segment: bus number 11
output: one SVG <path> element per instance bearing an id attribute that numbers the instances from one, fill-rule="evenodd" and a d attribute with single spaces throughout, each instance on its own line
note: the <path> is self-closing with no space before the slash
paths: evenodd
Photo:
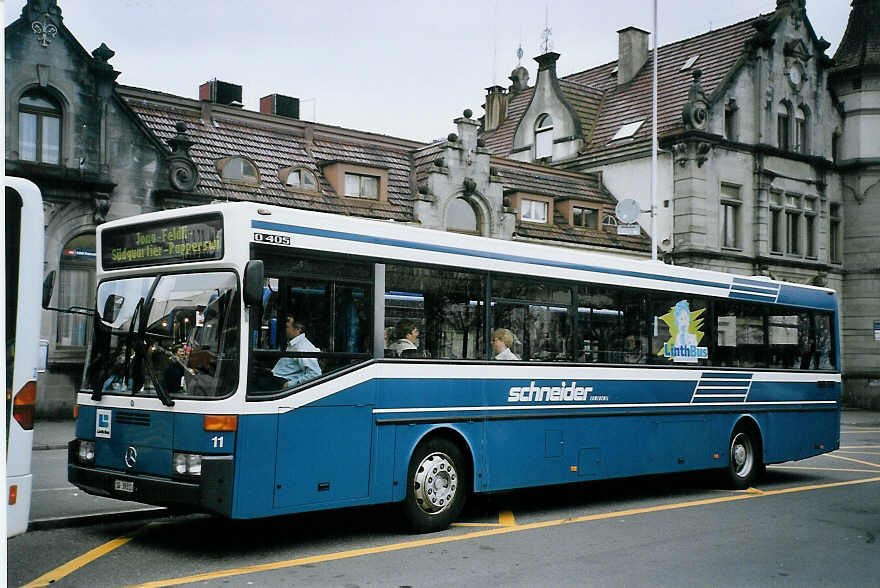
<path id="1" fill-rule="evenodd" d="M 221 448 L 223 447 L 224 437 L 222 436 L 214 436 L 213 438 L 212 436 L 213 447 L 216 448 Z"/>

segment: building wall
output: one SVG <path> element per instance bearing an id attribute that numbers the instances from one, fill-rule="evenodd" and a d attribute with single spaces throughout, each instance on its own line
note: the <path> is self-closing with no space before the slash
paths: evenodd
<path id="1" fill-rule="evenodd" d="M 64 27 L 59 10 L 50 3 L 47 17 L 33 1 L 24 8 L 22 17 L 7 27 L 5 33 L 6 173 L 28 178 L 36 183 L 43 193 L 45 218 L 45 273 L 60 270 L 63 248 L 73 237 L 93 233 L 100 222 L 160 208 L 161 204 L 150 195 L 161 184 L 164 171 L 160 149 L 135 123 L 113 92 L 116 73 L 104 58 L 90 56 Z M 48 371 L 39 377 L 36 413 L 38 418 L 69 417 L 81 379 L 86 345 L 64 346 L 57 344 L 60 313 L 43 310 L 40 328 L 41 338 L 49 341 Z M 34 88 L 41 88 L 62 106 L 60 164 L 46 164 L 22 161 L 19 152 L 19 100 L 24 92 Z M 32 20 L 56 26 L 57 34 L 44 42 L 31 29 Z M 82 296 L 81 304 L 88 305 L 94 298 L 93 285 Z M 59 304 L 59 279 L 51 305 Z M 80 319 L 83 331 L 87 330 L 86 319 Z M 95 51 L 106 58 L 109 53 Z"/>

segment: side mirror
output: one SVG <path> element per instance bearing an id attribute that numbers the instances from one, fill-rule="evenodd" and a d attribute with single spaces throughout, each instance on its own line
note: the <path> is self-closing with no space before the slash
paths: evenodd
<path id="1" fill-rule="evenodd" d="M 243 297 L 245 305 L 262 307 L 264 278 L 264 264 L 262 260 L 250 260 L 245 267 L 243 282 Z"/>
<path id="2" fill-rule="evenodd" d="M 48 309 L 51 299 L 53 293 L 56 271 L 52 270 L 45 278 L 43 283 L 42 302 L 42 306 L 44 309 Z"/>
<path id="3" fill-rule="evenodd" d="M 101 318 L 106 323 L 112 323 L 116 321 L 119 313 L 123 306 L 125 297 L 114 294 L 110 294 L 105 302 Z"/>

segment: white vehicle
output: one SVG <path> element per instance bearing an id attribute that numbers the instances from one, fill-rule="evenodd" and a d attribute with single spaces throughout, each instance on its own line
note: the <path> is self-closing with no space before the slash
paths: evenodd
<path id="1" fill-rule="evenodd" d="M 18 178 L 5 177 L 5 245 L 4 254 L 5 286 L 6 430 L 6 525 L 7 537 L 27 531 L 31 500 L 32 477 L 31 468 L 34 414 L 37 384 L 37 374 L 41 361 L 39 334 L 41 313 L 39 296 L 43 266 L 43 211 L 40 191 L 32 182 Z"/>

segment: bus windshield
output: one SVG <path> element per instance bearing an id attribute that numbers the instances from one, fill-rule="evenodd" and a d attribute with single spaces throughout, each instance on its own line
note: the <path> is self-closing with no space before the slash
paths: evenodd
<path id="1" fill-rule="evenodd" d="M 218 398 L 230 395 L 237 387 L 239 359 L 239 325 L 240 307 L 236 275 L 230 271 L 125 278 L 103 282 L 98 289 L 94 337 L 84 387 L 100 398 L 101 394 L 156 395 L 167 405 L 173 405 L 173 398 Z"/>

